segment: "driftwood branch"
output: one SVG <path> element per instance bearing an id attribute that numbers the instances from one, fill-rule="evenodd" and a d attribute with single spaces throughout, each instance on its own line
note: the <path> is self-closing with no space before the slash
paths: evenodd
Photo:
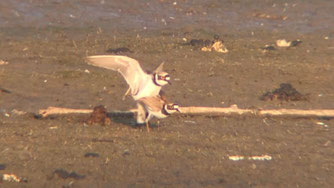
<path id="1" fill-rule="evenodd" d="M 236 106 L 237 105 L 233 105 L 230 107 L 225 108 L 219 107 L 180 107 L 179 109 L 181 113 L 190 114 L 223 114 L 227 115 L 232 114 L 237 114 L 241 115 L 244 114 L 253 114 L 256 112 L 252 109 L 241 109 Z"/>
<path id="2" fill-rule="evenodd" d="M 179 109 L 182 114 L 206 114 L 229 115 L 234 115 L 232 114 L 241 115 L 246 115 L 269 116 L 281 116 L 304 117 L 334 117 L 334 110 L 316 109 L 310 110 L 288 109 L 265 110 L 255 109 L 240 109 L 235 104 L 230 107 L 225 108 L 217 107 L 193 107 L 195 106 L 187 107 L 180 107 Z M 46 109 L 39 110 L 39 114 L 44 117 L 55 114 L 60 114 L 81 113 L 92 113 L 94 110 L 86 109 L 75 109 L 65 108 L 53 107 L 49 107 Z M 131 109 L 128 111 L 113 111 L 108 113 L 115 114 L 132 114 L 138 111 L 135 109 Z"/>
<path id="3" fill-rule="evenodd" d="M 43 116 L 44 117 L 55 114 L 62 114 L 79 113 L 91 113 L 94 111 L 90 109 L 72 109 L 68 108 L 52 107 L 53 106 L 46 108 L 48 109 L 43 109 L 39 110 L 39 114 Z"/>
<path id="4" fill-rule="evenodd" d="M 93 112 L 93 109 L 73 109 L 69 108 L 53 107 L 52 106 L 45 109 L 43 109 L 39 110 L 39 114 L 43 117 L 46 117 L 50 115 L 61 114 L 73 114 L 77 113 L 88 114 Z M 132 114 L 138 111 L 135 109 L 131 109 L 128 111 L 113 111 L 108 113 L 115 114 Z"/>
<path id="5" fill-rule="evenodd" d="M 249 114 L 261 116 L 283 116 L 304 117 L 334 117 L 334 110 L 328 109 L 314 109 L 310 110 L 292 109 L 274 109 L 270 110 L 256 109 L 241 109 L 236 106 L 237 105 L 231 105 L 233 106 L 227 108 L 211 107 L 180 107 L 180 111 L 183 113 L 192 114 L 215 114 L 230 115 L 235 114 L 244 115 Z"/>

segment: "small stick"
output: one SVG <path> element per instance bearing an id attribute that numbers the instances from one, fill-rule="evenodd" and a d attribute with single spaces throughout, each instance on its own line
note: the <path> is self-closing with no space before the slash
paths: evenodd
<path id="1" fill-rule="evenodd" d="M 232 106 L 227 108 L 215 107 L 180 107 L 179 109 L 181 113 L 196 114 L 208 114 L 212 113 L 227 114 L 231 114 L 235 113 L 240 115 L 249 113 L 251 114 L 255 114 L 256 112 L 256 110 L 250 109 L 241 109 L 236 106 L 238 105 L 232 105 Z"/>
<path id="2" fill-rule="evenodd" d="M 248 109 L 240 109 L 235 104 L 230 107 L 225 108 L 217 107 L 196 107 L 192 106 L 188 107 L 180 107 L 179 109 L 181 113 L 186 114 L 216 114 L 227 115 L 236 114 L 240 115 L 251 114 L 261 116 L 282 116 L 305 117 L 334 117 L 334 110 L 326 109 L 303 110 L 297 109 L 282 109 L 270 110 Z M 75 109 L 65 108 L 53 107 L 49 107 L 46 109 L 41 109 L 38 113 L 44 117 L 49 115 L 56 114 L 82 113 L 91 113 L 94 111 L 90 109 Z M 132 114 L 138 111 L 135 109 L 131 109 L 128 111 L 113 111 L 108 113 L 115 114 Z"/>
<path id="3" fill-rule="evenodd" d="M 279 109 L 277 110 L 258 110 L 258 114 L 260 115 L 267 116 L 289 116 L 308 117 L 313 117 L 311 116 L 318 117 L 334 117 L 334 110 L 324 109 L 303 110 L 297 109 Z"/>
<path id="4" fill-rule="evenodd" d="M 251 114 L 261 116 L 283 116 L 304 117 L 334 117 L 334 110 L 330 109 L 314 109 L 310 110 L 292 109 L 275 109 L 271 110 L 251 109 L 241 109 L 236 106 L 237 105 L 231 105 L 233 106 L 227 108 L 213 107 L 180 107 L 180 111 L 183 113 L 196 114 L 226 114 L 224 115 L 237 114 L 242 115 L 247 114 Z"/>
<path id="5" fill-rule="evenodd" d="M 51 106 L 46 109 L 43 109 L 39 110 L 39 114 L 43 116 L 44 117 L 54 114 L 61 114 L 78 113 L 91 113 L 94 111 L 90 109 L 75 109 L 65 108 L 53 107 Z"/>
<path id="6" fill-rule="evenodd" d="M 43 109 L 39 110 L 39 114 L 43 116 L 41 117 L 46 117 L 50 115 L 59 114 L 64 114 L 77 113 L 81 113 L 86 114 L 91 113 L 94 111 L 91 109 L 73 109 L 69 108 L 53 107 L 51 106 L 46 109 Z M 129 111 L 113 111 L 109 113 L 116 114 L 132 114 L 136 112 L 138 110 L 134 109 L 130 109 Z"/>

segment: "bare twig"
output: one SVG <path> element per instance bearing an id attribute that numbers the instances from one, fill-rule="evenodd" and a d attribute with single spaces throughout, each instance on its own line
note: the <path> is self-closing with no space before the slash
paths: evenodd
<path id="1" fill-rule="evenodd" d="M 308 117 L 313 117 L 311 116 L 318 117 L 334 117 L 334 110 L 324 109 L 303 110 L 297 109 L 279 109 L 277 110 L 259 110 L 258 113 L 259 115 L 268 116 L 289 116 Z"/>
<path id="2" fill-rule="evenodd" d="M 43 116 L 44 117 L 49 116 L 47 115 L 57 114 L 61 114 L 78 113 L 90 113 L 94 111 L 90 109 L 74 109 L 66 108 L 52 107 L 53 106 L 46 108 L 48 109 L 43 109 L 39 110 L 39 114 Z"/>
<path id="3" fill-rule="evenodd" d="M 241 109 L 236 106 L 238 105 L 232 105 L 232 106 L 227 108 L 215 107 L 192 107 L 194 106 L 188 107 L 180 107 L 180 109 L 181 113 L 194 114 L 211 114 L 215 113 L 220 114 L 248 114 L 246 113 L 254 114 L 255 112 L 254 110 L 250 109 Z"/>
<path id="4" fill-rule="evenodd" d="M 236 106 L 237 105 L 233 105 L 227 108 L 215 107 L 196 107 L 192 106 L 188 107 L 180 107 L 180 112 L 184 114 L 209 114 L 230 115 L 234 114 L 241 115 L 247 115 L 270 116 L 282 116 L 305 117 L 334 117 L 334 110 L 316 109 L 310 110 L 288 109 L 265 110 L 253 109 L 241 109 Z M 39 110 L 39 114 L 45 117 L 49 115 L 56 114 L 82 113 L 90 113 L 94 110 L 86 109 L 75 109 L 65 108 L 53 107 L 49 107 L 46 109 Z M 115 114 L 131 114 L 136 113 L 137 109 L 131 109 L 128 111 L 113 111 L 108 113 Z"/>
<path id="5" fill-rule="evenodd" d="M 43 109 L 39 110 L 39 114 L 43 116 L 41 117 L 46 117 L 50 115 L 59 114 L 66 114 L 77 113 L 81 113 L 86 114 L 91 113 L 94 111 L 91 109 L 73 109 L 69 108 L 53 107 L 52 106 L 45 109 Z M 116 114 L 128 114 L 135 113 L 136 111 L 135 109 L 131 109 L 128 111 L 114 111 L 109 113 Z"/>
<path id="6" fill-rule="evenodd" d="M 226 108 L 204 107 L 180 107 L 180 111 L 183 113 L 196 114 L 221 114 L 226 115 L 237 114 L 241 115 L 250 114 L 261 116 L 283 116 L 304 117 L 334 117 L 334 110 L 328 109 L 313 109 L 309 110 L 291 109 L 275 109 L 271 110 L 251 109 L 241 109 L 236 106 L 237 105 L 233 105 L 230 107 Z"/>

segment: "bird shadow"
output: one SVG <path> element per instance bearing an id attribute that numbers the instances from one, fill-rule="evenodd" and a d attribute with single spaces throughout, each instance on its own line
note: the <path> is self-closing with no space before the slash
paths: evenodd
<path id="1" fill-rule="evenodd" d="M 125 125 L 131 127 L 136 127 L 135 114 L 129 113 L 130 114 L 126 114 L 112 113 L 108 112 L 107 115 L 111 120 L 111 121 L 116 123 Z"/>
<path id="2" fill-rule="evenodd" d="M 111 120 L 113 122 L 127 126 L 133 128 L 141 128 L 146 127 L 145 123 L 141 124 L 137 124 L 136 121 L 136 114 L 133 113 L 123 114 L 108 112 L 107 115 Z M 153 120 L 152 124 L 150 121 L 150 128 L 155 128 L 159 126 Z"/>

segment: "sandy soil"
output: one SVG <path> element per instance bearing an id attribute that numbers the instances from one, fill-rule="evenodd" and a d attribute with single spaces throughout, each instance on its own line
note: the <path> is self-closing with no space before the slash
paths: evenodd
<path id="1" fill-rule="evenodd" d="M 279 1 L 186 1 L 98 1 L 78 0 L 69 2 L 60 0 L 47 1 L 35 0 L 24 1 L 0 1 L 0 59 L 9 63 L 0 65 L 0 174 L 14 174 L 27 180 L 21 183 L 0 181 L 0 187 L 227 187 L 331 187 L 334 181 L 333 119 L 269 118 L 234 116 L 230 117 L 177 115 L 161 120 L 153 120 L 152 131 L 147 133 L 145 127 L 135 127 L 133 116 L 113 116 L 111 125 L 86 125 L 87 115 L 72 115 L 37 118 L 33 115 L 39 110 L 51 106 L 91 109 L 102 104 L 109 110 L 125 110 L 135 107 L 135 102 L 130 98 L 120 100 L 127 89 L 126 82 L 118 73 L 86 65 L 84 59 L 87 55 L 108 54 L 106 50 L 125 47 L 131 50 L 122 54 L 139 60 L 145 69 L 150 70 L 165 61 L 165 69 L 172 77 L 173 84 L 164 88 L 169 99 L 183 106 L 206 106 L 227 107 L 235 103 L 241 108 L 275 109 L 280 108 L 315 109 L 334 109 L 333 63 L 334 59 L 334 4 L 330 1 L 290 1 L 286 3 Z M 260 96 L 279 87 L 281 83 L 289 83 L 301 93 L 310 96 L 307 101 L 261 101 Z M 204 52 L 186 43 L 193 39 L 213 39 L 216 34 L 224 41 L 229 53 Z M 296 47 L 280 48 L 274 45 L 277 39 L 299 40 L 303 42 Z M 248 156 L 270 155 L 273 159 L 266 161 L 247 160 Z M 246 160 L 232 161 L 228 156 L 244 155 Z M 272 45 L 276 50 L 263 51 L 264 45 Z"/>

